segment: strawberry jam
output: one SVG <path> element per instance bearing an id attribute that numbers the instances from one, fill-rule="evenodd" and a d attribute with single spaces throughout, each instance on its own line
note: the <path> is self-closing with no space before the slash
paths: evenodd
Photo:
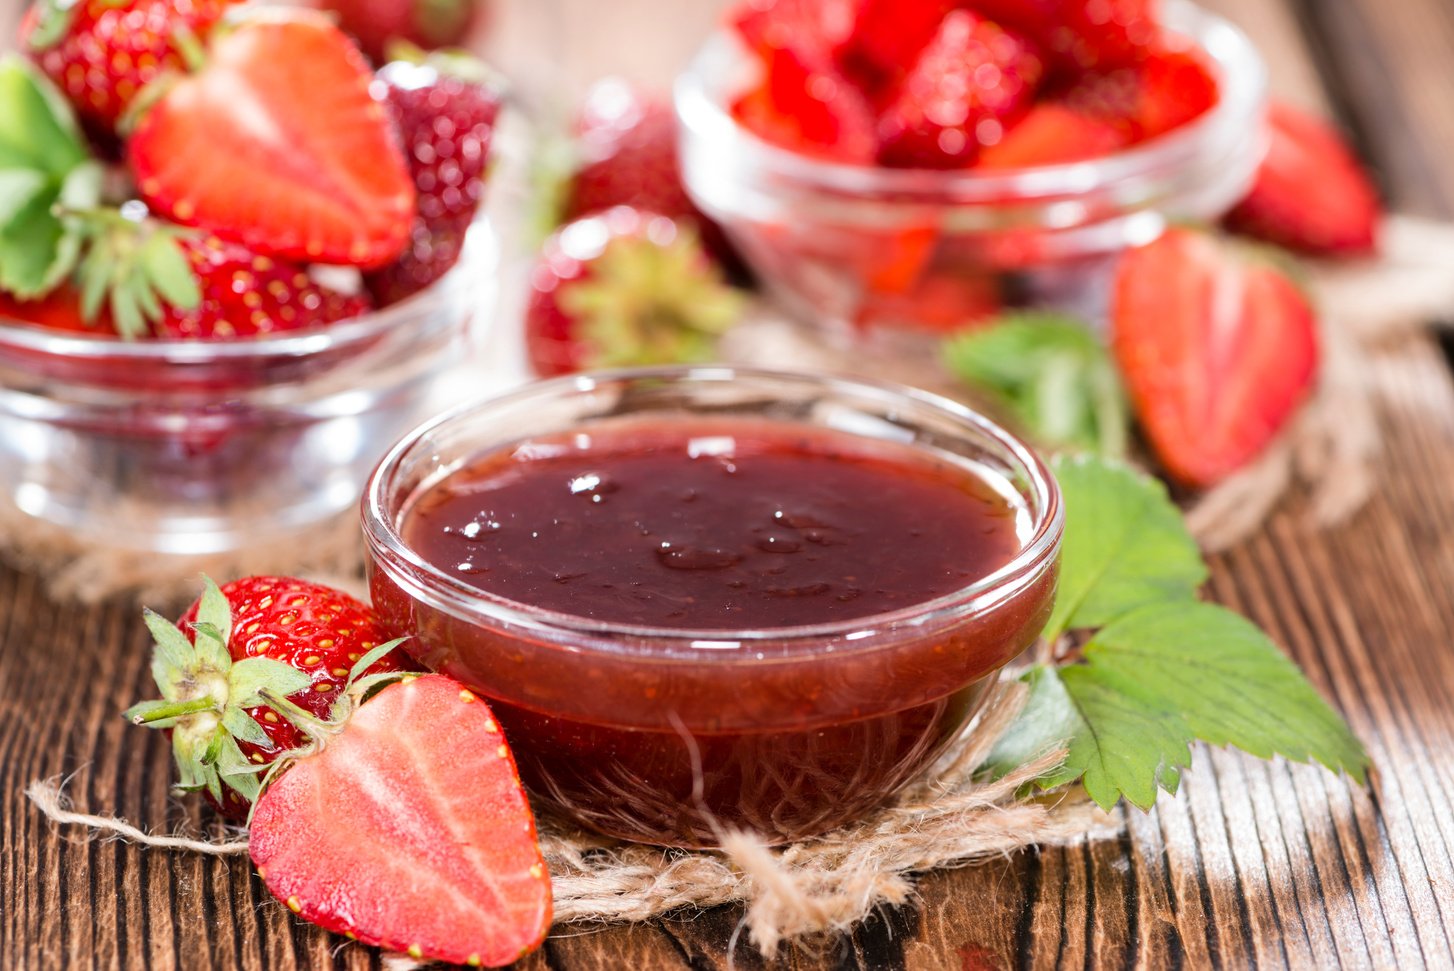
<path id="1" fill-rule="evenodd" d="M 610 623 L 691 629 L 772 628 L 828 623 L 910 607 L 962 589 L 1008 563 L 1020 548 L 1016 506 L 969 470 L 913 450 L 798 426 L 738 421 L 620 427 L 603 433 L 532 442 L 488 456 L 450 476 L 416 500 L 405 518 L 405 541 L 426 559 L 480 590 L 524 604 Z"/>
<path id="2" fill-rule="evenodd" d="M 1051 609 L 1061 519 L 1053 484 L 1028 452 L 996 452 L 1002 439 L 971 447 L 943 433 L 943 449 L 775 418 L 665 414 L 600 418 L 470 452 L 467 442 L 508 432 L 512 423 L 485 422 L 488 404 L 406 442 L 376 475 L 366 507 L 374 604 L 386 626 L 413 637 L 408 648 L 427 666 L 454 675 L 488 698 L 535 798 L 608 835 L 671 845 L 711 845 L 723 825 L 749 829 L 776 843 L 824 832 L 870 810 L 924 769 L 969 722 L 998 670 L 1036 638 Z M 1004 436 L 975 425 L 962 434 Z M 465 434 L 450 422 L 473 423 Z"/>

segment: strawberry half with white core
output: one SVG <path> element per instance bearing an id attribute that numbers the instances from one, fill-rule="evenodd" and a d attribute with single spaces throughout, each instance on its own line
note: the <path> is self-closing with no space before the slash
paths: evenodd
<path id="1" fill-rule="evenodd" d="M 691 227 L 657 214 L 620 207 L 567 224 L 547 241 L 531 276 L 532 289 L 525 320 L 528 359 L 538 375 L 555 375 L 599 367 L 707 361 L 713 357 L 716 339 L 736 322 L 744 306 L 740 294 L 724 283 L 717 267 L 706 257 Z"/>
<path id="2" fill-rule="evenodd" d="M 196 72 L 159 79 L 150 87 L 126 146 L 126 157 L 142 196 L 152 211 L 182 225 L 197 225 L 259 253 L 304 262 L 379 267 L 395 259 L 406 244 L 415 215 L 415 193 L 397 137 L 384 106 L 370 96 L 372 74 L 355 44 L 322 15 L 293 8 L 260 9 L 239 25 L 215 33 Z"/>
<path id="3" fill-rule="evenodd" d="M 348 595 L 325 586 L 291 578 L 252 577 L 220 587 L 206 578 L 204 592 L 176 625 L 148 610 L 143 617 L 156 642 L 151 671 L 163 698 L 135 705 L 124 714 L 133 723 L 171 730 L 180 791 L 202 792 L 228 820 L 243 821 L 260 791 L 262 774 L 279 758 L 337 729 L 353 707 L 349 688 L 367 684 L 375 675 L 407 669 L 408 660 L 393 650 L 401 641 L 383 642 L 372 610 Z"/>
<path id="4" fill-rule="evenodd" d="M 1174 227 L 1153 242 L 1130 250 L 1122 257 L 1114 283 L 1111 344 L 1141 427 L 1164 469 L 1179 483 L 1199 488 L 1214 484 L 1259 455 L 1287 423 L 1310 392 L 1317 373 L 1319 355 L 1316 319 L 1307 298 L 1271 259 L 1248 253 L 1207 233 Z"/>
<path id="5" fill-rule="evenodd" d="M 540 945 L 552 921 L 551 885 L 512 755 L 486 703 L 453 679 L 440 675 L 425 675 L 385 687 L 354 711 L 345 727 L 322 748 L 291 763 L 262 793 L 250 825 L 250 856 L 269 890 L 300 916 L 327 929 L 422 960 L 491 967 L 509 964 Z"/>

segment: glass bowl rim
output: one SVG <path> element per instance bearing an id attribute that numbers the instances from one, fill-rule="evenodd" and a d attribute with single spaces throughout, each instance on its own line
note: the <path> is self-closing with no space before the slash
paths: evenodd
<path id="1" fill-rule="evenodd" d="M 1065 517 L 1059 486 L 1041 457 L 1019 438 L 980 413 L 956 401 L 905 385 L 826 372 L 713 364 L 603 370 L 530 382 L 518 388 L 454 407 L 410 431 L 381 460 L 366 485 L 361 505 L 362 528 L 372 563 L 415 600 L 417 590 L 444 602 L 441 609 L 474 624 L 517 627 L 580 651 L 644 655 L 661 660 L 681 660 L 680 655 L 660 654 L 663 643 L 697 648 L 736 647 L 741 643 L 806 644 L 807 649 L 773 656 L 775 660 L 799 657 L 817 645 L 858 633 L 865 649 L 884 646 L 878 640 L 907 628 L 935 630 L 992 610 L 1006 595 L 1031 582 L 1053 562 L 1062 541 Z M 748 629 L 667 627 L 610 622 L 537 607 L 489 593 L 455 579 L 424 559 L 405 543 L 383 499 L 406 456 L 434 432 L 492 409 L 513 407 L 537 399 L 588 393 L 604 385 L 666 379 L 678 383 L 724 383 L 740 377 L 765 381 L 787 381 L 923 409 L 954 421 L 968 434 L 977 434 L 1004 450 L 1028 484 L 1034 503 L 1041 507 L 1030 536 L 1012 560 L 998 570 L 945 595 L 891 611 L 816 624 Z M 448 475 L 437 473 L 422 480 L 419 487 Z M 400 562 L 415 575 L 401 578 Z"/>
<path id="2" fill-rule="evenodd" d="M 1007 202 L 1093 193 L 1139 177 L 1155 177 L 1171 162 L 1192 154 L 1202 142 L 1215 140 L 1220 131 L 1252 119 L 1266 99 L 1267 65 L 1246 33 L 1225 18 L 1185 0 L 1175 0 L 1165 6 L 1166 25 L 1193 41 L 1218 73 L 1218 102 L 1201 116 L 1173 130 L 1107 156 L 1078 161 L 991 171 L 967 170 L 902 169 L 832 161 L 804 155 L 770 143 L 740 125 L 711 93 L 703 71 L 715 45 L 734 43 L 724 27 L 712 33 L 673 85 L 673 103 L 681 133 L 732 144 L 746 155 L 750 169 L 783 177 L 803 186 L 853 194 L 882 194 L 892 201 L 919 204 L 942 195 L 941 204 Z M 1216 50 L 1208 49 L 1208 39 L 1216 41 Z"/>
<path id="3" fill-rule="evenodd" d="M 330 325 L 239 340 L 203 340 L 169 339 L 126 340 L 114 337 L 71 334 L 0 317 L 0 354 L 11 349 L 38 355 L 86 360 L 158 361 L 181 366 L 283 357 L 304 358 L 370 341 L 412 320 L 425 318 L 434 309 L 474 291 L 499 258 L 499 244 L 488 219 L 482 216 L 471 225 L 459 261 L 434 283 L 396 303 Z"/>

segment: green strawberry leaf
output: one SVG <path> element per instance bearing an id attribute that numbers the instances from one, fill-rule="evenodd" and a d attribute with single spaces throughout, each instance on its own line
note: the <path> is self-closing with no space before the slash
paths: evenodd
<path id="1" fill-rule="evenodd" d="M 1317 762 L 1364 782 L 1369 758 L 1342 718 L 1321 698 L 1296 667 L 1256 626 L 1228 609 L 1205 603 L 1169 603 L 1143 607 L 1100 631 L 1086 644 L 1082 661 L 1058 669 L 1035 668 L 1025 676 L 1032 690 L 1024 712 L 993 750 L 984 767 L 997 776 L 1061 744 L 1069 749 L 1065 763 L 1036 781 L 1047 789 L 1079 780 L 1092 800 L 1108 810 L 1122 797 L 1142 809 L 1150 809 L 1160 790 L 1175 793 L 1182 769 L 1190 765 L 1192 741 L 1235 747 L 1263 759 L 1279 755 L 1298 762 Z"/>
<path id="2" fill-rule="evenodd" d="M 20 56 L 12 54 L 0 59 L 0 169 L 26 169 L 42 172 L 59 181 L 76 166 L 87 160 L 89 156 L 83 136 L 72 112 L 64 98 L 45 77 Z"/>
<path id="3" fill-rule="evenodd" d="M 308 674 L 286 663 L 270 658 L 258 656 L 246 658 L 233 663 L 229 675 L 229 703 L 246 708 L 267 704 L 261 693 L 265 689 L 277 697 L 287 697 L 310 688 L 313 681 Z"/>
<path id="4" fill-rule="evenodd" d="M 270 740 L 264 730 L 243 708 L 236 705 L 229 705 L 222 713 L 221 721 L 225 729 L 237 739 L 261 746 L 270 745 Z"/>
<path id="5" fill-rule="evenodd" d="M 1104 345 L 1086 325 L 1065 316 L 1048 313 L 1025 313 L 1008 316 L 991 326 L 969 331 L 948 341 L 942 351 L 948 368 L 964 382 L 990 392 L 1036 441 L 1050 447 L 1089 451 L 1116 458 L 1126 453 L 1130 414 L 1116 368 Z"/>
<path id="6" fill-rule="evenodd" d="M 214 581 L 204 575 L 204 589 L 199 601 L 196 624 L 198 631 L 197 648 L 199 652 L 213 651 L 212 666 L 219 670 L 226 670 L 232 660 L 228 651 L 232 628 L 232 617 L 231 606 Z M 202 628 L 209 628 L 210 637 L 205 639 L 210 643 L 203 645 Z"/>
<path id="7" fill-rule="evenodd" d="M 1052 464 L 1064 498 L 1066 517 L 1057 600 L 1044 636 L 1053 643 L 1067 630 L 1100 627 L 1138 607 L 1166 601 L 1191 601 L 1208 574 L 1198 549 L 1161 483 L 1118 463 L 1083 457 L 1061 457 Z"/>

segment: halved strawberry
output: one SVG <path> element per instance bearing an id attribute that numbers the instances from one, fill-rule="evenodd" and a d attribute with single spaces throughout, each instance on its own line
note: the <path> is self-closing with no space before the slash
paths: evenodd
<path id="1" fill-rule="evenodd" d="M 870 163 L 877 149 L 874 117 L 868 102 L 828 58 L 798 47 L 766 47 L 762 52 L 765 74 L 761 82 L 732 104 L 732 114 L 739 122 L 763 139 L 793 151 L 841 162 Z"/>
<path id="2" fill-rule="evenodd" d="M 384 109 L 368 92 L 372 76 L 354 44 L 322 15 L 295 9 L 271 8 L 230 31 L 215 35 L 199 72 L 168 81 L 142 113 L 126 146 L 127 158 L 148 206 L 179 223 L 204 226 L 220 237 L 242 243 L 254 251 L 302 261 L 377 267 L 396 257 L 407 241 L 415 211 L 415 194 L 396 135 Z"/>
<path id="3" fill-rule="evenodd" d="M 1090 69 L 1117 67 L 1136 63 L 1160 35 L 1160 0 L 967 0 L 963 5 L 995 21 L 1020 31 L 1042 46 L 1060 72 L 1071 75 Z"/>
<path id="4" fill-rule="evenodd" d="M 854 322 L 861 327 L 891 326 L 942 334 L 953 333 L 986 323 L 996 317 L 1003 309 L 1003 298 L 999 281 L 993 273 L 935 270 L 923 274 L 910 289 L 899 292 L 871 292 L 864 295 Z"/>
<path id="5" fill-rule="evenodd" d="M 1008 126 L 1028 107 L 1044 72 L 1043 61 L 1027 39 L 967 11 L 955 11 L 944 19 L 899 86 L 879 120 L 879 162 L 890 166 L 921 168 L 959 168 L 973 164 L 982 146 L 999 142 Z"/>
<path id="6" fill-rule="evenodd" d="M 540 945 L 552 921 L 551 886 L 535 833 L 534 821 L 512 757 L 487 704 L 448 676 L 427 675 L 385 687 L 353 713 L 344 730 L 316 753 L 298 760 L 266 789 L 257 803 L 250 830 L 250 855 L 268 889 L 298 915 L 329 930 L 424 960 L 493 967 L 510 963 Z"/>
<path id="7" fill-rule="evenodd" d="M 1158 48 L 1148 52 L 1137 66 L 1085 73 L 1060 94 L 1057 99 L 1086 117 L 1117 127 L 1128 142 L 1139 142 L 1168 132 L 1202 115 L 1217 102 L 1217 85 L 1201 55 L 1193 50 L 1173 48 Z"/>
<path id="8" fill-rule="evenodd" d="M 1208 487 L 1256 457 L 1285 425 L 1313 386 L 1319 357 L 1316 321 L 1306 296 L 1272 263 L 1250 258 L 1209 234 L 1174 227 L 1152 243 L 1129 250 L 1122 259 L 1114 282 L 1111 343 L 1144 434 L 1168 475 L 1189 487 Z"/>
<path id="9" fill-rule="evenodd" d="M 953 0 L 854 0 L 849 35 L 836 49 L 835 55 L 844 72 L 870 90 L 896 81 L 909 71 L 941 28 L 941 24 L 955 7 Z"/>
<path id="10" fill-rule="evenodd" d="M 1375 250 L 1382 210 L 1375 188 L 1350 148 L 1336 130 L 1318 118 L 1282 103 L 1273 103 L 1269 116 L 1271 143 L 1251 191 L 1226 219 L 1231 229 L 1293 249 L 1317 255 L 1340 256 L 1367 255 Z"/>

